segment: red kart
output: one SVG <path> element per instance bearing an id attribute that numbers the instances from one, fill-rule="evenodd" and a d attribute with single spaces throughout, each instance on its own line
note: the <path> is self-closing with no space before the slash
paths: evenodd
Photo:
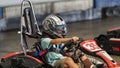
<path id="1" fill-rule="evenodd" d="M 96 64 L 96 68 L 120 68 L 120 64 L 118 64 L 114 59 L 113 60 L 111 56 L 110 58 L 110 55 L 104 50 L 100 48 L 97 44 L 95 40 L 90 39 L 86 40 L 80 40 L 79 44 L 75 45 L 72 44 L 74 43 L 72 42 L 68 42 L 70 43 L 64 46 L 63 47 L 63 48 L 67 47 L 69 49 L 66 51 L 71 51 L 72 49 L 73 47 L 73 50 L 76 50 L 74 51 L 75 53 L 73 54 L 78 55 L 80 54 L 76 54 L 76 51 L 79 49 L 80 50 L 84 53 L 93 57 L 97 57 L 101 59 L 100 61 L 103 62 L 103 65 L 102 65 L 97 66 Z M 70 44 L 71 45 L 73 45 L 72 48 L 71 48 Z"/>
<path id="2" fill-rule="evenodd" d="M 117 55 L 120 55 L 120 28 L 112 28 L 114 29 L 109 29 L 106 34 L 102 34 L 95 38 L 95 39 L 99 46 L 105 50 L 109 53 Z"/>

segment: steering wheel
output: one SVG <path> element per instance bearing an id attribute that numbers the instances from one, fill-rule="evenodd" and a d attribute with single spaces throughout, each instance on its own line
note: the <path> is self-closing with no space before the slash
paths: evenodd
<path id="1" fill-rule="evenodd" d="M 65 44 L 61 49 L 62 54 L 66 56 L 68 56 L 74 59 L 74 61 L 75 59 L 77 63 L 77 59 L 83 54 L 79 48 L 79 44 L 82 40 L 81 37 L 78 41 L 79 43 L 77 43 L 77 44 L 73 42 L 73 40 L 68 41 L 70 42 L 65 43 Z"/>
<path id="2" fill-rule="evenodd" d="M 66 56 L 71 57 L 74 61 L 75 62 L 80 64 L 80 68 L 84 68 L 84 65 L 81 61 L 79 57 L 82 52 L 80 51 L 78 47 L 80 46 L 78 44 L 80 43 L 76 44 L 72 41 L 74 40 L 70 40 L 69 42 L 65 43 L 65 45 L 61 48 L 62 54 Z M 80 41 L 80 40 L 79 39 L 79 41 Z"/>
<path id="3" fill-rule="evenodd" d="M 78 42 L 80 42 L 76 44 L 72 41 L 74 40 L 70 40 L 69 42 L 65 43 L 63 47 L 61 48 L 62 54 L 66 54 L 65 53 L 76 51 L 74 50 L 79 49 L 79 45 L 78 44 L 84 40 L 81 38 L 79 38 Z"/>
<path id="4" fill-rule="evenodd" d="M 62 54 L 63 54 L 74 51 L 74 49 L 73 49 L 75 46 L 74 42 L 71 40 L 69 42 L 65 43 L 65 45 L 61 48 Z"/>

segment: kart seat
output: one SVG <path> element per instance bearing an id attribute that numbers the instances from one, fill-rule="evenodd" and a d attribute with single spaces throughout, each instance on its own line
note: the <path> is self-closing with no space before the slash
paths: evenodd
<path id="1" fill-rule="evenodd" d="M 53 68 L 53 66 L 49 64 L 48 65 L 48 60 L 45 54 L 48 52 L 44 52 L 46 51 L 42 49 L 44 48 L 42 48 L 40 42 L 37 42 L 33 45 L 34 47 L 37 51 L 38 54 L 40 52 L 44 54 L 40 55 L 38 55 L 37 58 L 43 61 L 43 62 L 45 66 L 45 68 Z"/>
<path id="2" fill-rule="evenodd" d="M 37 42 L 33 45 L 37 52 L 38 53 L 40 54 L 41 51 L 42 55 L 38 55 L 37 59 L 38 58 L 41 59 L 44 63 L 48 64 L 48 60 L 45 54 L 48 53 L 44 50 L 43 49 L 41 46 L 41 43 L 39 42 Z"/>
<path id="3" fill-rule="evenodd" d="M 23 11 L 23 20 L 22 24 L 23 28 L 23 32 L 25 44 L 27 47 L 28 49 L 27 39 L 26 41 L 26 36 L 30 37 L 28 38 L 33 38 L 37 39 L 41 37 L 41 33 L 39 28 L 38 27 L 38 23 L 37 25 L 35 15 L 32 8 L 33 7 L 25 7 Z M 41 48 L 40 42 L 35 42 L 33 46 L 34 49 L 35 47 L 36 51 L 34 52 L 38 52 L 43 51 L 42 46 Z M 47 63 L 47 59 L 45 55 L 40 56 L 36 57 L 41 60 L 45 63 Z"/>
<path id="4" fill-rule="evenodd" d="M 36 22 L 36 18 L 34 13 L 32 7 L 25 7 L 23 11 L 23 16 L 24 20 L 22 25 L 23 27 L 24 32 L 23 30 L 24 35 L 23 33 L 24 37 L 24 40 L 26 45 L 29 45 L 27 43 L 26 36 L 30 37 L 28 38 L 33 38 L 37 39 L 41 38 L 41 34 L 42 35 L 39 28 L 38 29 L 38 24 Z M 38 52 L 43 51 L 43 47 L 42 49 L 40 42 L 38 41 L 34 43 L 33 48 L 37 49 L 36 50 L 36 52 Z M 39 58 L 45 63 L 48 63 L 46 56 L 43 54 L 43 55 L 36 57 Z"/>

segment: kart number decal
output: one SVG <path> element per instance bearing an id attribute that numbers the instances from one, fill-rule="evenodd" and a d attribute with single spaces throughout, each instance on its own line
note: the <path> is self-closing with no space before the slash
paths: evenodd
<path id="1" fill-rule="evenodd" d="M 85 42 L 82 44 L 83 48 L 84 48 L 90 51 L 91 52 L 93 52 L 103 50 L 93 41 L 89 41 Z"/>

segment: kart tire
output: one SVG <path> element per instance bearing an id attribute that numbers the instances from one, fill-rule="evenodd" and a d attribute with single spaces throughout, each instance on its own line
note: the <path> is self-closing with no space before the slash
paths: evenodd
<path id="1" fill-rule="evenodd" d="M 8 58 L 5 62 L 1 62 L 0 67 L 1 68 L 43 68 L 42 65 L 43 64 L 41 64 L 36 61 L 25 56 L 16 56 Z"/>

